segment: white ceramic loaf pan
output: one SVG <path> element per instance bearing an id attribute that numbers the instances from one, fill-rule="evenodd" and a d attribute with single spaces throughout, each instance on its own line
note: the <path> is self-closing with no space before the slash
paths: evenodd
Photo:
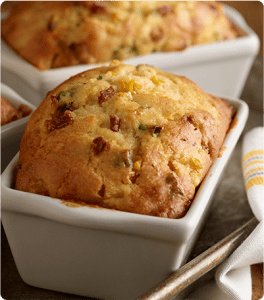
<path id="1" fill-rule="evenodd" d="M 30 115 L 7 124 L 1 126 L 1 170 L 4 170 L 7 165 L 19 150 L 21 138 L 24 133 L 25 128 L 31 114 Z M 5 97 L 15 108 L 19 108 L 21 104 L 25 105 L 32 109 L 32 113 L 36 108 L 34 105 L 24 99 L 19 95 L 12 89 L 5 84 L 1 83 L 1 95 Z"/>
<path id="2" fill-rule="evenodd" d="M 135 299 L 166 278 L 175 270 L 184 264 L 193 245 L 208 211 L 212 196 L 225 166 L 238 140 L 245 125 L 248 115 L 248 106 L 242 100 L 228 100 L 237 109 L 237 115 L 223 145 L 223 154 L 214 163 L 200 187 L 190 208 L 186 215 L 180 219 L 170 219 L 89 207 L 68 207 L 58 199 L 18 191 L 11 188 L 13 169 L 18 159 L 18 155 L 14 158 L 2 175 L 2 221 L 13 256 L 19 272 L 23 280 L 30 285 L 37 287 L 89 297 L 104 299 L 125 300 Z"/>
<path id="3" fill-rule="evenodd" d="M 249 28 L 244 19 L 237 11 L 230 7 L 226 6 L 226 13 L 230 19 L 247 33 L 247 36 L 232 40 L 216 43 L 191 47 L 183 52 L 155 53 L 125 61 L 132 65 L 143 64 L 150 64 L 164 71 L 185 76 L 198 84 L 201 88 L 210 93 L 217 94 L 227 97 L 239 98 L 255 57 L 259 50 L 259 40 L 257 35 Z M 1 51 L 2 75 L 2 81 L 12 87 L 26 99 L 37 105 L 45 98 L 46 93 L 71 76 L 99 65 L 83 65 L 61 68 L 45 71 L 40 71 L 25 61 L 16 54 L 2 41 Z"/>

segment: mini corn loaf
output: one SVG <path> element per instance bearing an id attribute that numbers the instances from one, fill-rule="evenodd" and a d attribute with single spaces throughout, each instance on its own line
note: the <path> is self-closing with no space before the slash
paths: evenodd
<path id="1" fill-rule="evenodd" d="M 123 60 L 138 55 L 143 55 L 154 52 L 181 51 L 192 45 L 202 44 L 223 41 L 241 36 L 241 31 L 226 17 L 223 5 L 215 1 L 27 1 L 14 6 L 9 16 L 2 23 L 1 31 L 2 37 L 12 49 L 16 51 L 20 56 L 39 69 L 43 70 L 81 64 L 87 64 L 104 62 L 116 59 Z"/>
<path id="2" fill-rule="evenodd" d="M 113 209 L 141 214 L 172 218 L 179 218 L 185 215 L 194 197 L 195 192 L 214 161 L 217 157 L 234 113 L 233 108 L 225 101 L 205 93 L 196 84 L 184 77 L 166 73 L 147 65 L 132 66 L 113 61 L 109 66 L 92 69 L 72 77 L 51 91 L 30 118 L 21 143 L 19 160 L 15 170 L 15 188 L 24 191 L 64 199 L 74 200 Z"/>

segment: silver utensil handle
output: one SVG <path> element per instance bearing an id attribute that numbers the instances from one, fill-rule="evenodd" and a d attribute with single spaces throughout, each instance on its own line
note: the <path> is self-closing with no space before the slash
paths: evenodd
<path id="1" fill-rule="evenodd" d="M 208 272 L 225 260 L 235 249 L 239 247 L 255 228 L 258 224 L 258 220 L 254 217 L 248 222 L 244 225 L 239 228 L 228 236 L 192 260 L 179 269 L 172 273 L 170 277 L 136 300 L 169 300 L 178 295 L 186 288 L 206 273 Z"/>

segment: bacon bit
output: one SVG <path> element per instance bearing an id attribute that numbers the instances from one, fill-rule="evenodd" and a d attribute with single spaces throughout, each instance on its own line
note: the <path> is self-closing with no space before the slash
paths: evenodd
<path id="1" fill-rule="evenodd" d="M 110 129 L 115 132 L 118 132 L 120 127 L 121 120 L 118 116 L 114 115 L 110 115 Z"/>
<path id="2" fill-rule="evenodd" d="M 150 34 L 150 36 L 152 40 L 152 41 L 156 42 L 160 41 L 163 37 L 164 34 L 163 33 L 162 29 L 158 28 L 156 28 L 152 30 Z"/>
<path id="3" fill-rule="evenodd" d="M 106 140 L 101 136 L 96 138 L 93 141 L 93 142 L 95 145 L 94 149 L 96 153 L 97 154 L 98 154 L 104 150 L 106 151 L 110 150 L 110 143 L 106 142 Z"/>
<path id="4" fill-rule="evenodd" d="M 165 5 L 158 7 L 157 10 L 160 14 L 164 16 L 173 12 L 173 9 L 171 5 Z"/>
<path id="5" fill-rule="evenodd" d="M 158 137 L 160 133 L 162 129 L 162 127 L 161 126 L 154 126 L 153 129 L 153 133 L 158 135 Z"/>
<path id="6" fill-rule="evenodd" d="M 113 87 L 111 85 L 108 89 L 100 91 L 100 93 L 98 97 L 99 104 L 101 104 L 110 98 L 115 94 L 115 91 Z"/>
<path id="7" fill-rule="evenodd" d="M 47 120 L 46 119 L 45 124 L 47 127 L 48 133 L 49 133 L 57 129 L 60 129 L 72 124 L 74 120 L 70 112 L 71 111 L 65 110 L 67 111 L 61 110 L 57 110 L 53 116 L 52 120 Z"/>
<path id="8" fill-rule="evenodd" d="M 96 2 L 98 3 L 94 3 L 90 6 L 92 7 L 90 8 L 92 13 L 96 14 L 97 13 L 103 13 L 107 11 L 107 5 L 104 3 Z"/>

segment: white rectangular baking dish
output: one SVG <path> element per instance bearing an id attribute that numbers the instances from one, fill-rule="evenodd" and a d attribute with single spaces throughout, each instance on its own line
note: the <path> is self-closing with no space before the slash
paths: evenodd
<path id="1" fill-rule="evenodd" d="M 155 53 L 140 57 L 136 57 L 124 62 L 134 65 L 141 64 L 149 64 L 155 66 L 163 71 L 185 76 L 195 82 L 204 90 L 213 94 L 218 94 L 227 97 L 239 98 L 255 57 L 259 50 L 259 38 L 249 27 L 242 16 L 238 12 L 232 8 L 225 6 L 227 15 L 231 20 L 247 33 L 247 36 L 222 42 L 191 47 L 183 52 Z M 22 59 L 14 52 L 2 41 L 1 51 L 2 75 L 2 81 L 12 87 L 26 99 L 37 105 L 45 98 L 46 93 L 71 76 L 100 65 L 81 65 L 55 69 L 44 71 L 40 71 Z"/>
<path id="2" fill-rule="evenodd" d="M 236 108 L 237 112 L 235 119 L 223 145 L 223 154 L 214 163 L 200 187 L 190 208 L 186 215 L 180 219 L 169 219 L 123 212 L 113 210 L 84 207 L 73 208 L 67 206 L 59 199 L 17 191 L 11 188 L 13 170 L 18 158 L 18 154 L 11 162 L 2 175 L 2 222 L 19 272 L 23 280 L 30 285 L 47 289 L 95 298 L 120 300 L 135 299 L 166 278 L 175 270 L 184 264 L 195 241 L 208 211 L 212 196 L 225 166 L 244 128 L 248 115 L 248 106 L 243 100 L 229 99 L 230 103 Z"/>
<path id="3" fill-rule="evenodd" d="M 20 142 L 26 126 L 32 112 L 37 108 L 32 104 L 24 99 L 8 86 L 2 83 L 1 84 L 1 95 L 5 97 L 16 109 L 22 104 L 26 105 L 33 110 L 32 111 L 31 114 L 25 117 L 7 124 L 1 126 L 1 170 L 4 170 L 7 165 L 19 150 Z"/>

